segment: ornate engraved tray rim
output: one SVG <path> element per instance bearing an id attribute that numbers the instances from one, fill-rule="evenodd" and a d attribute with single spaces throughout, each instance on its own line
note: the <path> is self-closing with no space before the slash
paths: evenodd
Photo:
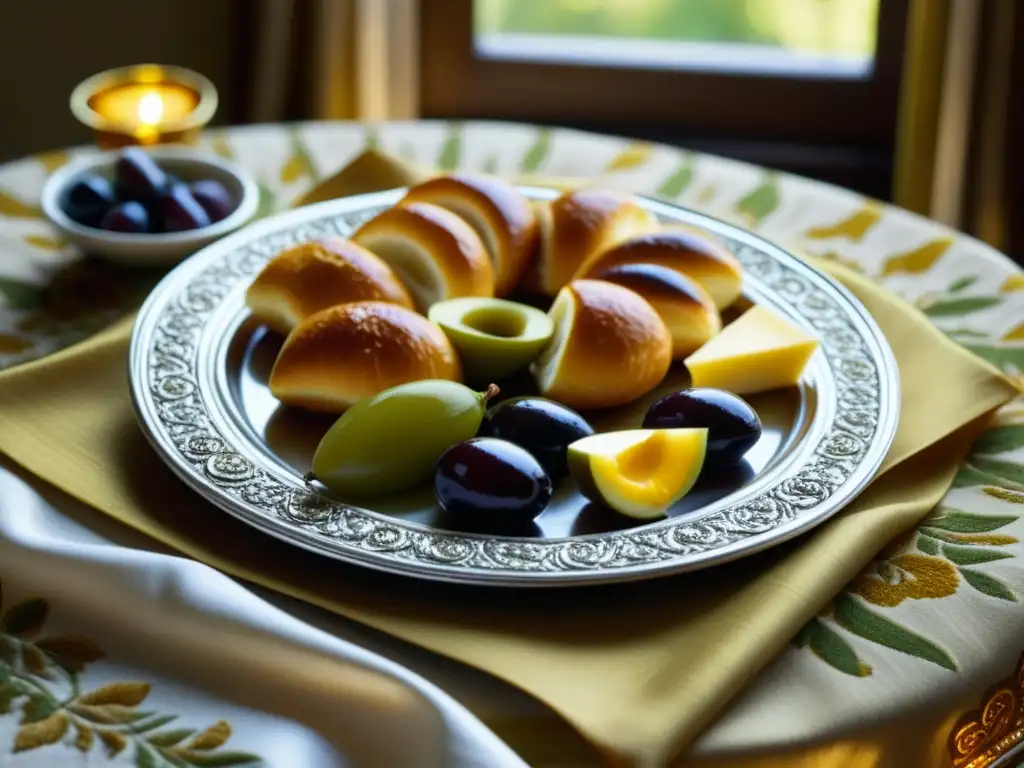
<path id="1" fill-rule="evenodd" d="M 898 370 L 891 349 L 865 308 L 844 287 L 783 250 L 736 226 L 653 199 L 639 198 L 662 219 L 697 225 L 726 240 L 744 264 L 744 295 L 767 302 L 821 337 L 827 383 L 819 427 L 795 451 L 804 463 L 785 460 L 753 482 L 754 494 L 743 489 L 703 515 L 669 519 L 632 529 L 560 539 L 534 539 L 448 532 L 354 507 L 321 496 L 275 466 L 260 466 L 236 430 L 219 423 L 211 404 L 219 395 L 203 363 L 217 346 L 218 313 L 240 295 L 260 267 L 279 250 L 301 240 L 349 232 L 379 210 L 399 200 L 402 189 L 326 202 L 270 217 L 201 250 L 166 276 L 142 306 L 133 334 L 130 355 L 131 393 L 140 426 L 160 456 L 184 482 L 217 506 L 262 531 L 319 554 L 394 573 L 447 581 L 514 586 L 566 586 L 640 579 L 703 568 L 763 550 L 820 524 L 856 496 L 874 477 L 894 438 L 899 412 Z M 544 199 L 558 194 L 550 189 L 522 188 L 531 198 Z"/>

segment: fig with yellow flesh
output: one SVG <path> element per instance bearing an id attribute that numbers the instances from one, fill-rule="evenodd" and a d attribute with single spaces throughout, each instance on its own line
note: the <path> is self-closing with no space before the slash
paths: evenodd
<path id="1" fill-rule="evenodd" d="M 638 519 L 653 519 L 661 516 L 691 490 L 701 471 L 706 453 L 707 429 L 639 429 L 597 434 L 574 442 L 568 449 L 569 468 L 583 495 L 628 517 Z"/>

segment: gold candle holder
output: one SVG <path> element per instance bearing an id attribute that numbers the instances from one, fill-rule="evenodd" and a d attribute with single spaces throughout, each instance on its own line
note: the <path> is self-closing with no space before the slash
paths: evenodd
<path id="1" fill-rule="evenodd" d="M 216 112 L 218 101 L 217 89 L 209 79 L 198 73 L 180 67 L 146 64 L 109 70 L 90 77 L 78 85 L 71 94 L 70 105 L 72 112 L 79 121 L 93 129 L 98 146 L 105 149 L 134 145 L 147 145 L 171 143 L 192 143 Z"/>

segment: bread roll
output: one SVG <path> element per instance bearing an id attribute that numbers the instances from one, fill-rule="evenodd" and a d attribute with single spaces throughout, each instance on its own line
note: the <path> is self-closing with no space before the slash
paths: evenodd
<path id="1" fill-rule="evenodd" d="M 330 238 L 319 241 L 304 243 L 284 251 L 269 261 L 250 285 L 246 293 L 246 303 L 255 318 L 276 332 L 287 334 L 306 318 L 331 306 L 358 301 L 381 301 L 412 308 L 412 299 L 393 271 L 379 258 L 364 248 L 344 238 Z"/>
<path id="2" fill-rule="evenodd" d="M 634 291 L 648 301 L 665 323 L 672 339 L 672 356 L 676 359 L 682 358 L 697 350 L 721 330 L 722 324 L 720 316 L 710 295 L 693 280 L 669 268 L 651 264 L 640 263 L 619 265 L 595 274 L 596 279 L 615 283 Z"/>
<path id="3" fill-rule="evenodd" d="M 671 364 L 672 341 L 666 326 L 652 306 L 634 291 L 609 282 L 594 280 L 578 280 L 571 283 L 559 292 L 550 311 L 555 327 L 554 339 L 531 368 L 542 394 L 576 409 L 596 409 L 626 404 L 653 390 L 663 379 Z"/>
<path id="4" fill-rule="evenodd" d="M 536 206 L 540 235 L 540 245 L 537 259 L 524 287 L 553 297 L 586 264 L 613 245 L 632 236 L 654 230 L 658 225 L 656 217 L 625 193 L 603 190 L 582 189 L 568 192 L 550 202 Z"/>
<path id="5" fill-rule="evenodd" d="M 680 228 L 645 234 L 629 238 L 603 253 L 579 271 L 577 278 L 590 277 L 615 266 L 632 263 L 648 263 L 667 267 L 695 280 L 710 294 L 719 311 L 733 303 L 740 295 L 742 279 L 740 265 L 727 248 L 711 238 L 694 230 Z"/>
<path id="6" fill-rule="evenodd" d="M 306 319 L 288 336 L 272 370 L 269 383 L 272 394 L 284 404 L 316 411 L 342 412 L 359 400 L 393 386 L 423 379 L 459 380 L 461 376 L 460 362 L 441 328 L 410 309 L 381 302 L 359 302 L 329 308 Z"/>
<path id="7" fill-rule="evenodd" d="M 458 216 L 434 204 L 413 202 L 406 205 L 398 205 L 385 210 L 361 226 L 352 236 L 353 241 L 375 253 L 391 266 L 411 293 L 418 308 L 423 312 L 437 301 L 463 296 L 494 296 L 494 275 L 490 257 L 483 242 L 472 227 Z"/>
<path id="8" fill-rule="evenodd" d="M 533 208 L 527 198 L 511 185 L 499 179 L 471 174 L 455 173 L 426 181 L 410 189 L 401 203 L 423 202 L 435 204 L 461 217 L 478 233 L 489 253 L 495 273 L 495 296 L 504 296 L 512 291 L 531 265 L 537 250 L 537 223 Z"/>

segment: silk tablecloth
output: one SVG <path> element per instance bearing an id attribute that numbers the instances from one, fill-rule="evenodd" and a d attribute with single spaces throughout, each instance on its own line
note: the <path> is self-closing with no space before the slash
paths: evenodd
<path id="1" fill-rule="evenodd" d="M 1021 506 L 1024 501 L 1024 409 L 1019 402 L 1008 405 L 978 443 L 941 507 L 912 534 L 894 543 L 823 612 L 694 746 L 687 760 L 696 765 L 793 765 L 798 755 L 824 765 L 944 766 L 1002 738 L 1011 747 L 1014 722 L 1024 719 L 1024 683 L 1012 677 L 1024 644 L 1024 617 L 1018 601 L 1024 592 L 1024 568 L 1020 565 Z M 660 196 L 748 227 L 772 240 L 857 269 L 921 307 L 942 330 L 1015 377 L 1024 369 L 1024 275 L 1005 258 L 984 245 L 912 215 L 840 189 L 726 160 L 666 147 L 570 131 L 486 123 L 414 123 L 365 126 L 338 122 L 211 131 L 203 140 L 205 147 L 240 162 L 261 180 L 263 213 L 282 208 L 370 144 L 420 164 L 510 174 L 597 177 L 595 181 Z M 32 158 L 0 168 L 0 365 L 13 365 L 70 344 L 110 322 L 147 287 L 152 276 L 126 278 L 102 265 L 84 264 L 39 218 L 38 194 L 47 173 L 76 152 Z M 595 759 L 573 734 L 539 705 L 498 682 L 278 598 L 288 610 L 339 633 L 346 633 L 432 678 L 464 702 L 535 765 L 587 765 Z M 1009 717 L 990 726 L 982 739 L 970 713 L 1002 690 L 1017 692 Z M 51 493 L 56 507 L 96 528 L 96 516 Z M 134 548 L 147 546 L 118 530 L 110 535 Z M 13 479 L 0 486 L 0 499 L 7 499 Z M 119 291 L 102 290 L 117 278 Z M 850 606 L 861 619 L 850 621 Z"/>

